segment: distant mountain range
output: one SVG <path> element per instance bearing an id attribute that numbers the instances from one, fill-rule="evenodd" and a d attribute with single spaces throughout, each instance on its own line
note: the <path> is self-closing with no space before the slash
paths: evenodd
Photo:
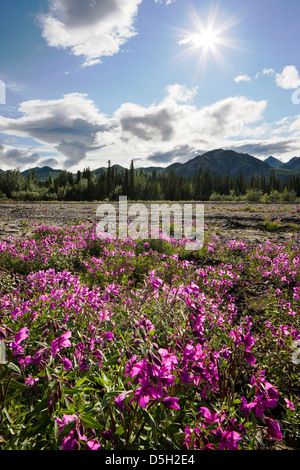
<path id="1" fill-rule="evenodd" d="M 300 171 L 300 157 L 294 157 L 289 160 L 289 161 L 284 163 L 277 159 L 271 156 L 264 161 L 267 163 L 271 166 L 275 168 L 288 169 L 286 170 Z"/>
<path id="2" fill-rule="evenodd" d="M 148 174 L 154 171 L 160 174 L 173 171 L 178 175 L 185 177 L 191 177 L 199 172 L 200 166 L 203 172 L 208 170 L 212 176 L 217 175 L 233 177 L 237 176 L 241 173 L 248 181 L 253 174 L 259 176 L 264 175 L 268 178 L 273 170 L 276 177 L 282 180 L 287 180 L 292 175 L 300 176 L 300 157 L 294 157 L 285 163 L 271 156 L 263 161 L 248 154 L 238 152 L 231 150 L 216 149 L 197 156 L 184 163 L 174 163 L 164 168 L 157 166 L 136 168 L 137 171 L 141 171 Z M 56 178 L 62 170 L 58 169 L 56 170 L 44 165 L 42 168 L 38 167 L 29 170 L 33 171 L 36 170 L 37 180 L 44 181 L 50 177 Z M 90 170 L 98 177 L 99 175 L 107 172 L 107 167 L 101 167 L 95 170 Z M 119 165 L 113 165 L 114 170 L 122 173 L 127 170 Z M 21 172 L 22 176 L 25 176 L 29 169 Z M 0 173 L 4 171 L 0 170 Z"/>

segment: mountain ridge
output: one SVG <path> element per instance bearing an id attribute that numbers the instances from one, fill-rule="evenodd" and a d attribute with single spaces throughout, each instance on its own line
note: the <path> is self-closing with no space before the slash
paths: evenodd
<path id="1" fill-rule="evenodd" d="M 171 164 L 166 167 L 155 166 L 135 168 L 135 171 L 141 171 L 148 174 L 154 171 L 158 173 L 168 173 L 173 171 L 178 175 L 185 177 L 192 177 L 197 174 L 201 168 L 202 172 L 209 171 L 211 175 L 218 175 L 232 177 L 238 176 L 239 174 L 243 175 L 246 179 L 250 179 L 253 174 L 259 176 L 264 175 L 268 178 L 273 170 L 278 178 L 285 179 L 294 174 L 300 175 L 300 157 L 292 157 L 289 161 L 284 163 L 277 159 L 271 156 L 264 160 L 259 159 L 246 153 L 240 153 L 233 150 L 225 150 L 221 148 L 206 152 L 196 156 L 184 163 L 177 162 Z M 21 172 L 22 177 L 27 175 L 28 171 L 35 172 L 38 180 L 45 181 L 50 177 L 54 178 L 62 172 L 67 170 L 59 169 L 54 169 L 48 166 L 29 168 Z M 107 172 L 108 167 L 100 167 L 90 172 L 98 176 Z M 118 164 L 113 164 L 110 169 L 120 172 L 125 172 L 127 169 Z M 72 175 L 77 175 L 75 170 Z M 0 169 L 0 174 L 4 171 Z"/>
<path id="2" fill-rule="evenodd" d="M 287 170 L 291 170 L 300 171 L 300 157 L 295 156 L 291 158 L 288 162 L 283 162 L 278 159 L 271 156 L 264 160 L 264 161 L 274 168 L 279 168 Z"/>

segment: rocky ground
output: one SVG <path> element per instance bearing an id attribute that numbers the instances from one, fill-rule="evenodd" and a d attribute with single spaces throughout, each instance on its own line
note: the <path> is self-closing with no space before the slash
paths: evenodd
<path id="1" fill-rule="evenodd" d="M 248 243 L 260 244 L 269 239 L 279 242 L 283 242 L 300 233 L 300 204 L 252 204 L 231 202 L 225 203 L 204 203 L 204 215 L 205 231 L 215 231 L 222 240 L 240 239 Z M 93 224 L 99 220 L 96 215 L 97 207 L 103 203 L 77 203 L 54 202 L 36 203 L 12 202 L 8 203 L 0 203 L 0 240 L 6 240 L 10 237 L 19 238 L 31 235 L 31 223 L 61 227 L 85 223 Z M 118 203 L 114 204 L 118 212 Z M 148 208 L 150 213 L 150 205 L 146 203 Z M 132 204 L 128 201 L 128 208 Z"/>

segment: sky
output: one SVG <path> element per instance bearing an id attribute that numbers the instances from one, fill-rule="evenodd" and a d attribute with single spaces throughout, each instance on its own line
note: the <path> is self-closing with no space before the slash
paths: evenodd
<path id="1" fill-rule="evenodd" d="M 271 155 L 285 162 L 295 156 L 300 156 L 300 41 L 299 30 L 300 4 L 299 0 L 86 0 L 1 0 L 0 31 L 0 168 L 4 170 L 14 168 L 23 169 L 46 166 L 75 172 L 88 167 L 93 170 L 111 163 L 129 168 L 132 159 L 135 167 L 166 166 L 176 162 L 184 162 L 202 153 L 219 148 L 230 149 L 264 159 Z"/>

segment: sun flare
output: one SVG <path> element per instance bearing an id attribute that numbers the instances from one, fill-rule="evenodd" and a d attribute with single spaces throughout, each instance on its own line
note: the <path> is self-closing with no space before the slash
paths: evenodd
<path id="1" fill-rule="evenodd" d="M 218 9 L 211 10 L 206 22 L 203 22 L 202 20 L 194 9 L 192 9 L 190 17 L 191 21 L 194 26 L 191 30 L 182 31 L 181 38 L 178 42 L 179 45 L 186 46 L 182 52 L 183 56 L 187 57 L 193 54 L 199 54 L 198 61 L 198 70 L 208 60 L 210 56 L 215 58 L 220 65 L 224 66 L 225 62 L 224 51 L 225 48 L 237 48 L 236 42 L 228 35 L 228 31 L 238 22 L 238 19 L 233 17 L 225 19 L 220 17 L 217 21 Z"/>
<path id="2" fill-rule="evenodd" d="M 195 33 L 192 37 L 190 42 L 193 45 L 197 48 L 212 49 L 215 47 L 218 42 L 218 36 L 217 32 L 209 29 L 204 29 L 203 31 L 199 33 Z"/>

